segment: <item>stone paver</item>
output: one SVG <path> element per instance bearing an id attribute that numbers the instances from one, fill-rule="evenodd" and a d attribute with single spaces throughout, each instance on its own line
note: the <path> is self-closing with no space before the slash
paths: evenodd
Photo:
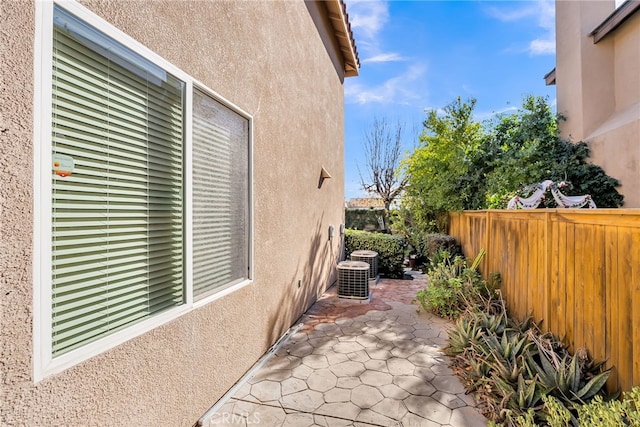
<path id="1" fill-rule="evenodd" d="M 384 397 L 377 388 L 367 385 L 360 385 L 352 390 L 351 395 L 351 401 L 361 409 L 367 409 L 372 407 L 384 399 Z"/>
<path id="2" fill-rule="evenodd" d="M 441 350 L 445 343 L 450 322 L 420 311 L 412 301 L 418 291 L 427 285 L 423 275 L 411 272 L 414 280 L 382 280 L 371 288 L 373 298 L 367 303 L 338 299 L 335 286 L 319 299 L 297 323 L 303 323 L 303 328 L 287 340 L 254 376 L 246 381 L 209 421 L 210 426 L 319 426 L 334 427 L 345 426 L 484 427 L 488 422 L 476 409 L 473 397 L 465 394 L 465 389 L 449 367 L 449 359 Z"/>
<path id="3" fill-rule="evenodd" d="M 360 375 L 360 380 L 365 384 L 378 387 L 387 384 L 391 384 L 393 380 L 393 376 L 391 374 L 375 371 L 367 370 Z"/>
<path id="4" fill-rule="evenodd" d="M 339 377 L 347 377 L 358 376 L 366 371 L 366 367 L 361 362 L 349 361 L 345 361 L 329 367 L 329 370 L 334 374 Z"/>
<path id="5" fill-rule="evenodd" d="M 336 387 L 337 382 L 337 378 L 330 370 L 326 369 L 320 369 L 313 372 L 309 377 L 306 382 L 310 389 L 322 392 L 326 392 Z"/>

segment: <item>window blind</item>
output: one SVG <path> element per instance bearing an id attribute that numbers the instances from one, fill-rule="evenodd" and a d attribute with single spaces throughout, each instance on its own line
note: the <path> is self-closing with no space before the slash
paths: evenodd
<path id="1" fill-rule="evenodd" d="M 195 299 L 199 299 L 248 278 L 249 259 L 248 194 L 248 156 L 249 124 L 247 120 L 203 92 L 194 89 L 193 104 L 193 290 Z"/>
<path id="2" fill-rule="evenodd" d="M 54 10 L 52 143 L 54 161 L 61 156 L 72 157 L 75 167 L 69 176 L 52 175 L 52 355 L 61 354 L 175 306 L 183 303 L 183 125 L 184 83 L 148 61 L 56 6 Z"/>

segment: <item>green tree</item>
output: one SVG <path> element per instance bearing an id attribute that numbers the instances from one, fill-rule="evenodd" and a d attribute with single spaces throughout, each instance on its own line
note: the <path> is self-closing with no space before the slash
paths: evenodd
<path id="1" fill-rule="evenodd" d="M 467 101 L 458 98 L 454 102 L 448 105 L 440 112 L 433 110 L 428 112 L 418 146 L 414 151 L 403 163 L 408 182 L 402 208 L 395 226 L 407 235 L 420 231 L 425 232 L 443 231 L 446 226 L 446 212 L 453 210 L 461 210 L 471 206 L 479 209 L 484 201 L 481 192 L 479 198 L 478 187 L 482 185 L 481 177 L 483 173 L 484 162 L 480 161 L 483 156 L 482 149 L 486 136 L 482 125 L 473 119 L 473 112 L 476 102 L 475 98 Z"/>
<path id="2" fill-rule="evenodd" d="M 498 117 L 497 123 L 491 124 L 489 150 L 493 155 L 486 160 L 491 164 L 486 175 L 485 208 L 504 208 L 509 198 L 517 191 L 528 185 L 549 179 L 555 182 L 565 181 L 570 185 L 562 191 L 568 195 L 577 195 L 590 194 L 598 207 L 618 207 L 622 205 L 622 197 L 616 189 L 620 182 L 606 174 L 602 168 L 588 162 L 589 148 L 585 142 L 572 143 L 558 136 L 558 120 L 563 120 L 554 114 L 546 99 L 542 97 L 526 96 L 523 102 L 522 108 L 512 114 Z M 555 202 L 548 196 L 540 207 L 555 207 Z"/>
<path id="3" fill-rule="evenodd" d="M 481 182 L 478 178 L 482 173 L 475 168 L 483 154 L 481 149 L 486 138 L 482 125 L 473 119 L 473 110 L 476 103 L 475 99 L 464 102 L 459 98 L 444 108 L 441 114 L 433 110 L 428 112 L 427 119 L 423 122 L 424 130 L 421 136 L 419 145 L 404 164 L 409 181 L 407 192 L 408 198 L 416 198 L 436 212 L 441 211 L 461 210 L 475 204 L 475 194 Z"/>
<path id="4" fill-rule="evenodd" d="M 419 145 L 403 164 L 408 182 L 401 210 L 393 225 L 411 241 L 415 241 L 424 233 L 445 231 L 447 212 L 466 209 L 505 208 L 508 200 L 518 191 L 528 185 L 549 179 L 555 182 L 564 181 L 570 185 L 562 191 L 568 195 L 590 194 L 598 207 L 620 207 L 624 200 L 616 189 L 620 182 L 605 173 L 601 168 L 588 162 L 589 148 L 585 142 L 572 143 L 558 136 L 558 118 L 553 112 L 545 97 L 526 96 L 520 109 L 514 113 L 500 115 L 491 121 L 479 124 L 473 117 L 475 98 L 464 102 L 459 98 L 440 112 L 428 111 Z M 541 207 L 553 207 L 556 203 L 548 196 Z"/>

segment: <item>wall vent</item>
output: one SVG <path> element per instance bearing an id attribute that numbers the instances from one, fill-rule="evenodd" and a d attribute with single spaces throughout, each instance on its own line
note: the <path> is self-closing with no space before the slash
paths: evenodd
<path id="1" fill-rule="evenodd" d="M 370 267 L 368 263 L 359 261 L 343 261 L 338 264 L 338 297 L 342 298 L 363 299 L 369 299 L 369 273 Z"/>

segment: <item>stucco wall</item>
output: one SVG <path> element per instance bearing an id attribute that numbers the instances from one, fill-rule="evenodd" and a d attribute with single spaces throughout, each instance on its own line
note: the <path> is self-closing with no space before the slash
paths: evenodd
<path id="1" fill-rule="evenodd" d="M 32 307 L 33 87 L 34 2 L 24 0 L 1 2 L 0 54 L 1 98 L 0 135 L 2 172 L 0 230 L 0 325 L 0 425 L 164 425 L 192 425 L 263 353 L 291 325 L 324 288 L 335 281 L 335 263 L 340 251 L 339 225 L 343 220 L 343 86 L 336 53 L 327 51 L 334 43 L 327 32 L 319 32 L 312 18 L 324 20 L 320 6 L 298 2 L 82 1 L 88 8 L 249 113 L 254 117 L 254 223 L 255 283 L 34 385 L 32 374 Z M 317 189 L 321 166 L 333 176 Z M 335 239 L 328 240 L 328 225 L 335 225 Z"/>
<path id="2" fill-rule="evenodd" d="M 615 7 L 614 0 L 588 1 L 590 2 L 558 0 L 556 4 L 556 18 L 557 62 L 556 66 L 557 110 L 568 119 L 560 123 L 561 135 L 575 141 L 586 140 L 592 149 L 590 161 L 601 166 L 610 175 L 621 181 L 622 185 L 619 190 L 625 197 L 625 207 L 634 208 L 640 207 L 640 194 L 637 190 L 637 184 L 640 180 L 640 49 L 640 14 L 636 13 L 619 27 L 596 44 L 589 34 L 613 12 Z"/>

